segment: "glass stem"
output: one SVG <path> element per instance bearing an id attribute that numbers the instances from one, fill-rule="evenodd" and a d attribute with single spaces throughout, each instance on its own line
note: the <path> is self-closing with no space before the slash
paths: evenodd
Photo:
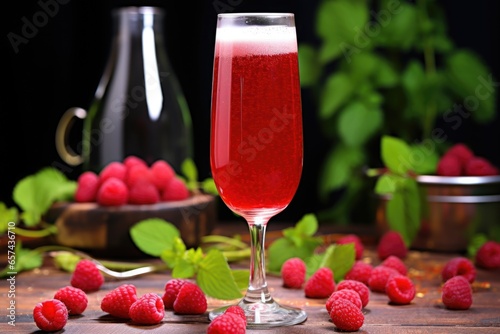
<path id="1" fill-rule="evenodd" d="M 268 219 L 261 219 L 248 220 L 251 242 L 251 258 L 250 269 L 249 286 L 244 301 L 247 303 L 268 303 L 272 302 L 272 298 L 268 290 L 267 286 L 265 266 L 265 233 Z"/>

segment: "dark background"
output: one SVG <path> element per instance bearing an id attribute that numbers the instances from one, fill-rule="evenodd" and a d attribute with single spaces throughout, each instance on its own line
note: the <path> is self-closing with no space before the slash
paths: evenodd
<path id="1" fill-rule="evenodd" d="M 211 75 L 217 10 L 213 4 L 226 4 L 225 12 L 293 12 L 296 16 L 298 41 L 315 43 L 314 22 L 318 0 L 256 0 L 150 1 L 121 1 L 45 0 L 41 3 L 58 3 L 57 13 L 26 43 L 19 46 L 19 52 L 15 53 L 7 38 L 9 31 L 20 35 L 24 18 L 32 22 L 35 14 L 43 9 L 38 1 L 4 2 L 3 17 L 4 27 L 2 67 L 2 107 L 0 118 L 1 169 L 0 174 L 0 200 L 12 206 L 11 193 L 16 182 L 46 166 L 67 167 L 59 158 L 55 149 L 54 136 L 57 123 L 66 109 L 74 106 L 88 108 L 102 73 L 110 46 L 111 32 L 111 8 L 130 5 L 150 5 L 162 7 L 166 10 L 165 26 L 168 52 L 172 66 L 177 75 L 190 109 L 194 128 L 194 157 L 200 173 L 200 178 L 209 177 L 209 130 Z M 449 33 L 458 46 L 472 49 L 480 55 L 492 71 L 495 78 L 500 78 L 499 60 L 500 3 L 494 0 L 470 1 L 442 1 L 448 19 Z M 279 216 L 285 220 L 296 220 L 302 215 L 322 208 L 317 199 L 317 177 L 327 146 L 319 133 L 315 109 L 307 94 L 303 94 L 305 164 L 302 180 L 296 196 L 288 209 Z M 500 166 L 500 126 L 498 117 L 487 125 L 479 126 L 469 122 L 453 133 L 451 140 L 469 143 L 475 152 Z M 76 178 L 82 170 L 78 168 L 68 168 L 63 171 L 71 178 Z M 222 211 L 221 217 L 228 217 L 227 212 Z"/>

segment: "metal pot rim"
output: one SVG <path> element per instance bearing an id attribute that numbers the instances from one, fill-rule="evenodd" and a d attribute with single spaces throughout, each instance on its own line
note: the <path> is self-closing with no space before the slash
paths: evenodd
<path id="1" fill-rule="evenodd" d="M 416 178 L 417 182 L 424 184 L 431 184 L 440 185 L 438 184 L 447 185 L 483 185 L 500 184 L 500 175 L 490 176 L 462 176 L 452 177 L 448 176 L 428 175 L 418 175 Z"/>

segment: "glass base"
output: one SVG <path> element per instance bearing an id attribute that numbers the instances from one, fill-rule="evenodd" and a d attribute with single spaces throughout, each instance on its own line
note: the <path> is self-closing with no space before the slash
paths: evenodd
<path id="1" fill-rule="evenodd" d="M 266 303 L 248 303 L 244 298 L 236 305 L 242 307 L 246 314 L 247 322 L 247 328 L 259 329 L 263 329 L 282 326 L 289 326 L 298 324 L 303 322 L 307 319 L 307 315 L 305 311 L 301 309 L 293 307 L 281 305 L 273 300 Z M 215 309 L 209 313 L 210 320 L 212 320 L 225 311 L 230 306 L 231 305 Z"/>

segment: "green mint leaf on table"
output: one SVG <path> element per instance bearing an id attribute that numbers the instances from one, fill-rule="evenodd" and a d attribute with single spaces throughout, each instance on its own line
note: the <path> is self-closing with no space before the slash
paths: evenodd
<path id="1" fill-rule="evenodd" d="M 227 300 L 241 298 L 242 294 L 239 287 L 236 283 L 230 268 L 225 259 L 223 253 L 214 249 L 208 252 L 203 260 L 199 264 L 199 270 L 197 274 L 196 281 L 202 290 L 208 295 L 215 298 Z M 248 275 L 247 277 L 247 285 L 248 283 Z"/>
<path id="2" fill-rule="evenodd" d="M 130 235 L 134 243 L 140 250 L 149 255 L 158 257 L 167 249 L 173 249 L 175 239 L 180 237 L 180 233 L 174 225 L 158 218 L 151 218 L 139 222 L 130 228 Z"/>
<path id="3" fill-rule="evenodd" d="M 198 269 L 199 264 L 203 261 L 204 255 L 202 249 L 200 248 L 195 249 L 191 248 L 183 253 L 181 257 L 178 259 L 173 267 L 172 276 L 175 278 L 187 278 L 195 276 Z"/>
<path id="4" fill-rule="evenodd" d="M 8 230 L 9 224 L 9 222 L 14 222 L 15 224 L 18 220 L 18 211 L 16 207 L 9 208 L 2 202 L 0 202 L 0 233 L 3 233 Z"/>
<path id="5" fill-rule="evenodd" d="M 22 247 L 22 241 L 17 241 L 15 249 L 15 258 L 10 259 L 8 260 L 13 260 L 11 264 L 9 261 L 7 265 L 0 273 L 0 277 L 4 277 L 9 276 L 8 272 L 13 272 L 20 273 L 20 272 L 38 268 L 42 265 L 43 257 L 41 253 L 34 250 L 26 249 Z"/>
<path id="6" fill-rule="evenodd" d="M 46 167 L 34 174 L 21 179 L 16 185 L 13 191 L 13 198 L 17 205 L 21 208 L 22 212 L 21 216 L 24 222 L 28 226 L 34 226 L 39 223 L 43 215 L 55 201 L 70 200 L 76 190 L 77 182 L 68 180 L 65 175 L 55 168 L 50 167 Z"/>
<path id="7" fill-rule="evenodd" d="M 286 228 L 283 232 L 283 237 L 277 239 L 268 247 L 267 254 L 267 270 L 272 273 L 279 273 L 282 265 L 287 259 L 294 257 L 298 257 L 304 260 L 312 256 L 316 248 L 324 242 L 320 237 L 313 237 L 318 228 L 318 224 L 316 216 L 313 214 L 306 214 L 294 227 Z"/>
<path id="8" fill-rule="evenodd" d="M 82 258 L 78 255 L 68 251 L 59 251 L 54 257 L 54 263 L 56 267 L 64 271 L 71 272 L 73 272 L 77 264 L 81 259 Z"/>
<path id="9" fill-rule="evenodd" d="M 240 291 L 245 290 L 248 288 L 249 280 L 249 270 L 247 269 L 233 269 L 232 271 L 232 275 L 235 282 Z"/>
<path id="10" fill-rule="evenodd" d="M 334 274 L 334 278 L 337 283 L 342 280 L 352 267 L 355 261 L 355 249 L 353 243 L 338 245 L 334 244 L 329 246 L 324 253 L 321 261 L 319 267 L 327 267 L 331 269 Z"/>

